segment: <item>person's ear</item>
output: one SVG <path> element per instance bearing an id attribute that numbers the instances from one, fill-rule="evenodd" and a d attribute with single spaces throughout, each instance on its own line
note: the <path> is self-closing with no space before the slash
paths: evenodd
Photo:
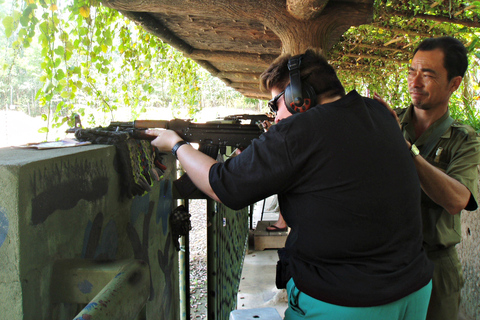
<path id="1" fill-rule="evenodd" d="M 452 94 L 457 90 L 461 83 L 463 78 L 460 76 L 456 76 L 450 80 L 450 94 Z"/>

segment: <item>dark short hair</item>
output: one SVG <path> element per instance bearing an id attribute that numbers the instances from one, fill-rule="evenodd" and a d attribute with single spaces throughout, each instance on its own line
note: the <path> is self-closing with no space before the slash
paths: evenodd
<path id="1" fill-rule="evenodd" d="M 414 50 L 414 55 L 419 51 L 431 51 L 436 49 L 440 49 L 444 54 L 444 66 L 447 71 L 448 80 L 450 80 L 454 77 L 459 76 L 463 77 L 466 71 L 468 66 L 468 62 L 467 51 L 464 45 L 458 40 L 452 37 L 444 36 L 446 37 L 430 38 L 426 39 L 422 41 L 418 47 Z"/>
<path id="2" fill-rule="evenodd" d="M 311 85 L 317 95 L 324 95 L 324 97 L 330 97 L 338 95 L 345 96 L 345 90 L 337 76 L 335 70 L 321 54 L 317 53 L 314 50 L 310 49 L 303 54 L 300 70 L 302 81 Z M 260 76 L 260 85 L 263 92 L 270 92 L 274 87 L 284 91 L 290 81 L 289 77 L 288 62 L 292 56 L 289 54 L 283 54 L 276 59 Z"/>

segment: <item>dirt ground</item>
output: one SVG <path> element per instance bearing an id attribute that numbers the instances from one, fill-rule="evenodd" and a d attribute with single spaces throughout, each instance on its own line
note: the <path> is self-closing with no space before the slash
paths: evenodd
<path id="1" fill-rule="evenodd" d="M 206 253 L 207 249 L 206 224 L 206 200 L 191 200 L 189 206 L 191 217 L 192 230 L 190 232 L 190 295 L 191 293 L 190 301 L 191 319 L 207 319 L 207 260 Z"/>

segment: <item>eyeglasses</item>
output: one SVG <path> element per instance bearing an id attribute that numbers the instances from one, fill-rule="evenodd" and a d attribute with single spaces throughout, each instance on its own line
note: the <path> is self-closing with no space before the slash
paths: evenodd
<path id="1" fill-rule="evenodd" d="M 279 99 L 280 99 L 283 94 L 284 96 L 285 91 L 283 91 L 277 95 L 272 99 L 268 101 L 268 105 L 272 112 L 277 113 L 278 109 L 277 103 Z"/>

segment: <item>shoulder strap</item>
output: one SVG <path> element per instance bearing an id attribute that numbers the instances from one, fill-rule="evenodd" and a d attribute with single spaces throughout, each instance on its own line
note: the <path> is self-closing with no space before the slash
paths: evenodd
<path id="1" fill-rule="evenodd" d="M 421 151 L 421 155 L 425 158 L 433 149 L 437 143 L 439 138 L 442 136 L 451 125 L 454 121 L 450 116 L 442 122 L 432 133 L 428 138 L 423 147 Z"/>

